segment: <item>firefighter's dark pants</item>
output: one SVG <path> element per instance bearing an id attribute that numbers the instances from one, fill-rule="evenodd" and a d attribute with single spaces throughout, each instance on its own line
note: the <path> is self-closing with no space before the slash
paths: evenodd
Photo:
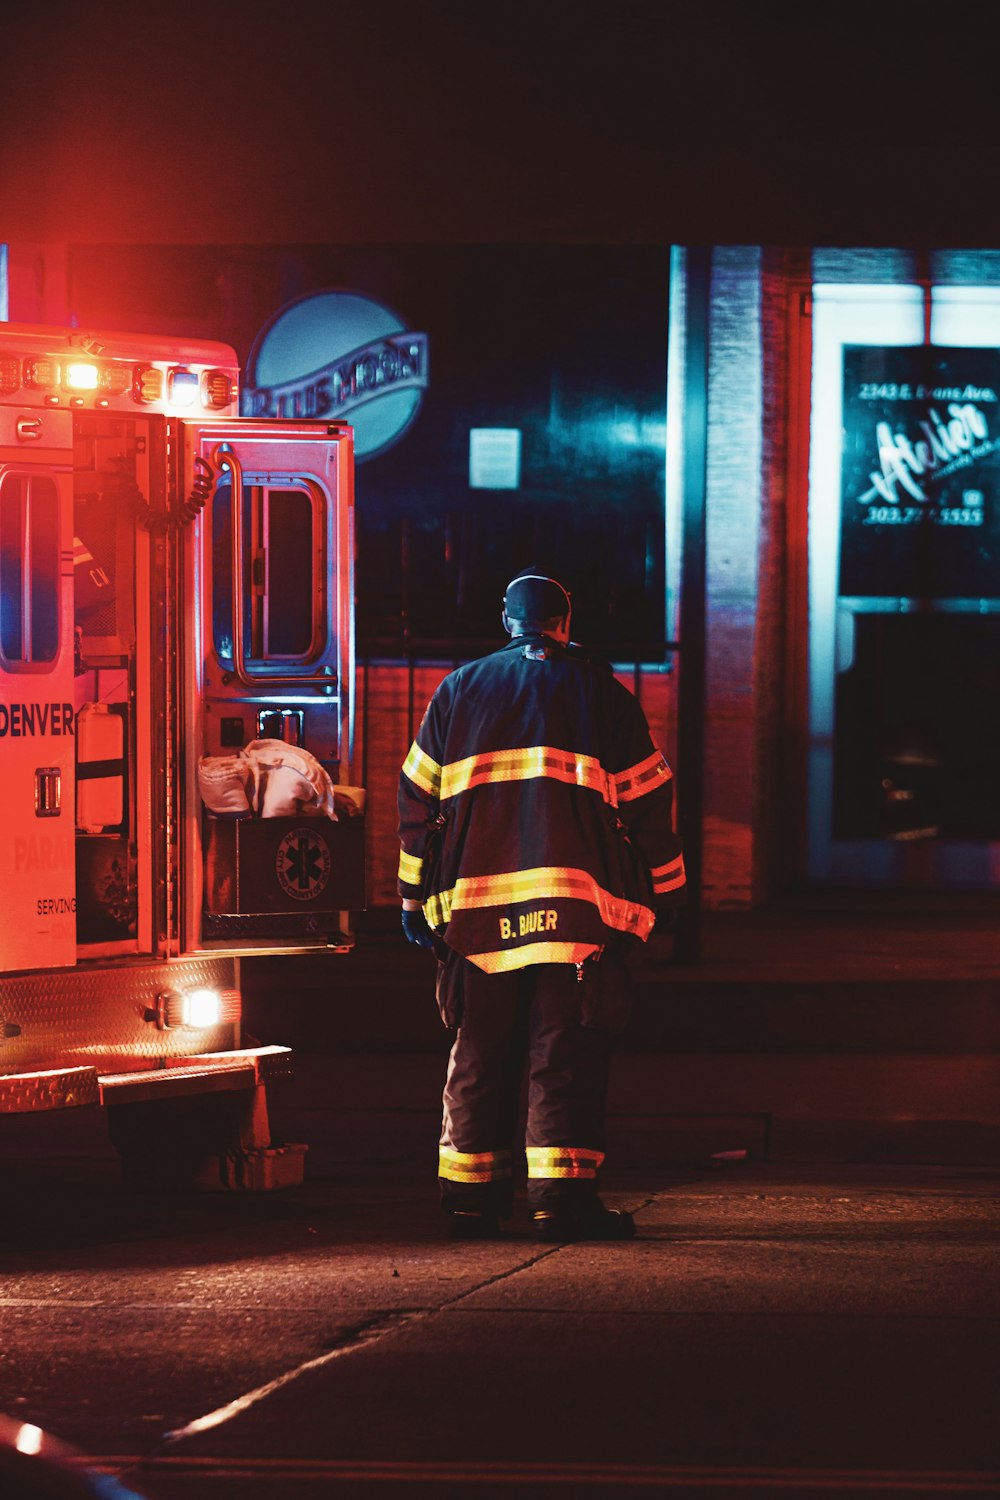
<path id="1" fill-rule="evenodd" d="M 527 1066 L 527 1118 L 525 1135 L 529 1206 L 535 1210 L 596 1199 L 598 1172 L 604 1157 L 604 1122 L 611 1050 L 630 1010 L 630 977 L 623 958 L 608 953 L 582 964 L 540 964 L 502 974 L 488 974 L 453 952 L 438 969 L 438 1004 L 445 1024 L 456 1028 L 445 1088 L 439 1170 L 442 1204 L 447 1212 L 485 1212 L 508 1218 L 512 1209 L 512 1183 L 523 1076 Z"/>

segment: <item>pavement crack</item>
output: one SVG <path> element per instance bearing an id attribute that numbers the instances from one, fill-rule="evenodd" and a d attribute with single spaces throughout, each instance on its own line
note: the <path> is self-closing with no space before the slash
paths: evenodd
<path id="1" fill-rule="evenodd" d="M 436 1308 L 427 1311 L 429 1316 L 450 1307 L 483 1290 L 513 1277 L 528 1269 L 554 1254 L 564 1247 L 559 1244 L 553 1244 L 513 1266 L 495 1274 L 439 1303 Z"/>
<path id="2" fill-rule="evenodd" d="M 406 1326 L 432 1317 L 466 1298 L 527 1269 L 563 1248 L 554 1244 L 508 1268 L 430 1307 L 384 1313 L 348 1328 L 321 1354 L 311 1358 L 225 1404 L 163 1435 L 159 1443 L 147 1454 L 138 1467 L 153 1462 L 176 1444 L 227 1423 L 270 1397 L 274 1393 L 312 1371 L 322 1369 L 336 1360 L 387 1338 Z"/>
<path id="3" fill-rule="evenodd" d="M 552 1243 L 500 1271 L 429 1307 L 398 1310 L 381 1314 L 344 1330 L 324 1351 L 217 1408 L 163 1435 L 159 1443 L 135 1466 L 137 1470 L 154 1463 L 176 1444 L 225 1424 L 267 1399 L 276 1392 L 310 1372 L 322 1369 L 338 1359 L 379 1342 L 406 1327 L 431 1318 L 492 1286 L 505 1282 L 556 1254 L 566 1246 Z M 648 1207 L 657 1199 L 654 1194 L 639 1207 Z"/>
<path id="4" fill-rule="evenodd" d="M 348 1329 L 321 1354 L 306 1361 L 212 1411 L 192 1420 L 184 1426 L 165 1433 L 157 1447 L 150 1452 L 144 1462 L 152 1461 L 169 1446 L 219 1426 L 235 1418 L 308 1372 L 322 1368 L 356 1350 L 379 1341 L 424 1314 L 420 1312 L 394 1312 L 375 1317 Z"/>

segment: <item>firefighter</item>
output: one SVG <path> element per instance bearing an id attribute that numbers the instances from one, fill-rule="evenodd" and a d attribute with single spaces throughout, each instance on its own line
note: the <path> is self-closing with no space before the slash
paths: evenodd
<path id="1" fill-rule="evenodd" d="M 456 1238 L 492 1238 L 511 1214 L 513 1154 L 525 1060 L 528 1072 L 527 1193 L 534 1234 L 541 1240 L 629 1239 L 636 1231 L 630 1214 L 605 1208 L 598 1194 L 598 1173 L 604 1158 L 604 1120 L 611 1045 L 629 1014 L 628 950 L 648 937 L 657 916 L 682 902 L 685 878 L 681 844 L 673 831 L 671 771 L 652 741 L 642 708 L 606 665 L 570 641 L 571 597 L 560 582 L 530 567 L 511 580 L 503 599 L 502 623 L 512 640 L 500 650 L 449 673 L 432 697 L 401 772 L 399 885 L 405 937 L 438 956 L 437 999 L 443 1021 L 455 1032 L 444 1092 L 439 1168 L 441 1200 Z"/>

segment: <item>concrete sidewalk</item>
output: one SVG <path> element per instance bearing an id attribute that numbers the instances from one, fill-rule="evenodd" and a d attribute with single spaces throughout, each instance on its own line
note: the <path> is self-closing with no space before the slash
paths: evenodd
<path id="1" fill-rule="evenodd" d="M 649 1161 L 703 1162 L 719 1151 L 746 1150 L 754 1159 L 985 1165 L 1000 1163 L 1000 902 L 979 898 L 919 900 L 844 896 L 818 910 L 804 902 L 748 913 L 705 914 L 702 960 L 678 964 L 672 937 L 655 935 L 634 957 L 636 1007 L 612 1072 L 610 1136 L 614 1150 Z M 329 1072 L 338 1108 L 364 1108 L 387 1116 L 377 1128 L 391 1133 L 393 1113 L 415 1107 L 435 1113 L 448 1041 L 433 1002 L 434 962 L 427 953 L 405 945 L 395 909 L 363 916 L 356 950 L 348 956 L 252 960 L 242 966 L 249 1029 L 266 1041 L 287 1041 L 297 1050 L 301 1067 Z"/>
<path id="2" fill-rule="evenodd" d="M 312 1141 L 306 1185 L 266 1200 L 125 1198 L 107 1173 L 108 1159 L 78 1126 L 28 1179 L 24 1154 L 3 1163 L 11 1193 L 34 1223 L 26 1244 L 0 1238 L 1 1405 L 76 1445 L 99 1467 L 121 1474 L 150 1500 L 309 1500 L 310 1496 L 565 1497 L 610 1500 L 634 1491 L 695 1497 L 939 1495 L 995 1496 L 1000 1490 L 997 1426 L 1000 1202 L 998 1174 L 971 1169 L 730 1164 L 723 1171 L 612 1166 L 604 1189 L 608 1203 L 634 1210 L 640 1237 L 629 1245 L 540 1246 L 529 1237 L 523 1199 L 503 1241 L 451 1243 L 420 1143 L 402 1160 L 376 1159 L 363 1114 L 330 1108 L 300 1083 L 301 1119 L 311 1119 Z"/>
<path id="3" fill-rule="evenodd" d="M 641 1238 L 629 1246 L 538 1247 L 517 1233 L 498 1245 L 430 1247 L 404 1199 L 411 1235 L 394 1243 L 384 1196 L 374 1181 L 358 1256 L 347 1221 L 327 1250 L 326 1284 L 348 1286 L 370 1316 L 362 1335 L 206 1430 L 189 1430 L 132 1472 L 153 1497 L 309 1495 L 317 1482 L 352 1495 L 541 1496 L 584 1494 L 606 1500 L 635 1490 L 696 1496 L 997 1494 L 1000 1477 L 996 1423 L 998 1285 L 992 1273 L 999 1206 L 977 1173 L 935 1178 L 917 1172 L 779 1174 L 772 1170 L 714 1183 L 647 1180 L 609 1195 L 636 1212 Z M 372 1214 L 391 1242 L 372 1234 Z"/>

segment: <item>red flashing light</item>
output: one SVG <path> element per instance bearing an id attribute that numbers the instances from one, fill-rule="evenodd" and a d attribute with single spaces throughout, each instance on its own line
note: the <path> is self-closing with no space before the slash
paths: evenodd
<path id="1" fill-rule="evenodd" d="M 128 365 L 103 365 L 100 374 L 100 390 L 112 396 L 120 396 L 128 392 L 132 383 L 132 370 Z"/>
<path id="2" fill-rule="evenodd" d="M 25 385 L 35 389 L 47 389 L 55 386 L 58 382 L 58 367 L 55 361 L 49 358 L 37 358 L 24 361 L 24 381 Z"/>
<path id="3" fill-rule="evenodd" d="M 64 365 L 63 378 L 66 387 L 77 390 L 97 390 L 99 382 L 99 369 L 94 363 L 74 361 Z"/>
<path id="4" fill-rule="evenodd" d="M 208 370 L 203 377 L 202 395 L 204 405 L 212 409 L 218 410 L 227 407 L 233 399 L 233 390 L 231 378 L 225 371 L 217 370 Z"/>
<path id="5" fill-rule="evenodd" d="M 164 383 L 163 371 L 155 366 L 137 366 L 134 373 L 133 396 L 135 400 L 145 403 L 154 403 L 163 399 Z"/>

